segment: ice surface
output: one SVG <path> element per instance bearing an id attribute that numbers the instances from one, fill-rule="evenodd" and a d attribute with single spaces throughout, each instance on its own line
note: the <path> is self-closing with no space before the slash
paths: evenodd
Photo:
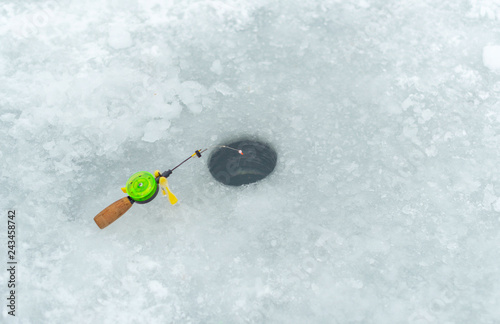
<path id="1" fill-rule="evenodd" d="M 500 1 L 474 0 L 456 2 L 357 0 L 348 1 L 196 0 L 177 1 L 87 0 L 70 2 L 42 1 L 3 1 L 0 5 L 0 108 L 1 214 L 14 207 L 18 213 L 19 296 L 18 323 L 496 323 L 500 317 L 500 76 L 497 72 Z M 146 205 L 134 205 L 126 215 L 104 230 L 99 230 L 92 220 L 99 211 L 124 195 L 120 189 L 134 172 L 171 169 L 197 149 L 224 142 L 242 135 L 256 136 L 274 145 L 279 159 L 275 172 L 263 181 L 243 188 L 227 188 L 212 179 L 206 167 L 206 157 L 188 162 L 172 174 L 168 183 L 181 202 L 174 207 L 161 197 Z M 5 299 L 7 271 L 0 271 L 0 292 Z M 5 221 L 0 230 L 0 245 L 6 247 Z M 1 323 L 13 322 L 2 305 Z"/>

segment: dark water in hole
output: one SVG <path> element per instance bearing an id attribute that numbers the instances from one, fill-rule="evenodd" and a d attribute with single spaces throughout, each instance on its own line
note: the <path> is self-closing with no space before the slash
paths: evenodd
<path id="1" fill-rule="evenodd" d="M 219 148 L 212 153 L 209 160 L 209 170 L 213 177 L 220 182 L 227 185 L 236 186 L 257 182 L 272 173 L 277 163 L 277 154 L 270 146 L 264 143 L 252 140 L 240 140 L 224 145 L 243 151 L 244 156 L 235 151 L 224 147 Z"/>

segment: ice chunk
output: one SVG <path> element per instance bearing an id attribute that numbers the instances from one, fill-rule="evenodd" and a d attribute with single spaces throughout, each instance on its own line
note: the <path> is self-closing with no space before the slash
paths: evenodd
<path id="1" fill-rule="evenodd" d="M 218 92 L 225 96 L 234 96 L 235 94 L 235 92 L 226 84 L 222 82 L 218 82 L 213 85 L 213 89 Z"/>
<path id="2" fill-rule="evenodd" d="M 485 46 L 483 49 L 483 62 L 484 66 L 492 70 L 496 70 L 500 71 L 500 46 L 498 45 L 493 45 L 489 46 Z"/>
<path id="3" fill-rule="evenodd" d="M 199 114 L 203 110 L 202 101 L 202 96 L 206 94 L 208 90 L 204 86 L 197 82 L 193 81 L 187 81 L 182 83 L 179 92 L 179 97 L 183 103 L 187 106 L 190 111 L 195 114 Z"/>
<path id="4" fill-rule="evenodd" d="M 212 64 L 211 68 L 210 69 L 212 72 L 218 75 L 221 75 L 223 72 L 223 68 L 221 64 L 220 60 L 215 60 Z"/>
<path id="5" fill-rule="evenodd" d="M 147 123 L 144 135 L 142 138 L 143 141 L 148 142 L 155 142 L 160 139 L 162 138 L 165 133 L 165 132 L 170 126 L 170 121 L 163 119 L 157 119 L 151 121 Z"/>
<path id="6" fill-rule="evenodd" d="M 108 40 L 108 44 L 115 49 L 123 49 L 132 46 L 133 42 L 130 34 L 124 27 L 120 26 L 114 26 L 110 28 L 109 33 Z"/>
<path id="7" fill-rule="evenodd" d="M 7 113 L 0 115 L 0 120 L 6 122 L 12 122 L 16 119 L 16 115 L 12 113 Z"/>
<path id="8" fill-rule="evenodd" d="M 162 298 L 168 296 L 168 289 L 160 282 L 156 280 L 151 280 L 153 281 L 149 281 L 148 286 L 149 290 L 158 298 Z"/>
<path id="9" fill-rule="evenodd" d="M 204 107 L 200 104 L 194 103 L 190 104 L 188 106 L 189 111 L 190 111 L 194 114 L 198 114 L 202 112 L 203 108 Z"/>
<path id="10" fill-rule="evenodd" d="M 165 107 L 166 112 L 168 117 L 171 118 L 175 118 L 179 117 L 182 110 L 182 107 L 179 102 L 175 101 L 170 104 L 167 104 Z"/>

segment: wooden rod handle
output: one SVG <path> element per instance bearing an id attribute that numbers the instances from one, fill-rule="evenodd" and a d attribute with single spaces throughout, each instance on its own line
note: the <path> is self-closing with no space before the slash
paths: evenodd
<path id="1" fill-rule="evenodd" d="M 128 196 L 118 200 L 112 204 L 107 207 L 94 217 L 94 220 L 100 229 L 102 229 L 106 227 L 122 216 L 125 212 L 129 210 L 132 205 L 134 201 Z"/>

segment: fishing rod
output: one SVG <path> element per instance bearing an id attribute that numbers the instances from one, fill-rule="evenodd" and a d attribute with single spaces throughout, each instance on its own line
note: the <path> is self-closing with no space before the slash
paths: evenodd
<path id="1" fill-rule="evenodd" d="M 162 173 L 157 169 L 153 174 L 146 171 L 141 171 L 134 174 L 127 180 L 126 187 L 120 188 L 127 196 L 116 201 L 107 207 L 95 216 L 94 221 L 101 230 L 115 221 L 131 208 L 134 203 L 143 204 L 150 202 L 155 198 L 160 190 L 164 197 L 167 196 L 172 206 L 179 201 L 169 188 L 167 179 L 173 172 L 173 171 L 192 158 L 195 157 L 202 158 L 201 154 L 214 147 L 220 147 L 230 149 L 235 151 L 244 156 L 243 151 L 224 145 L 215 145 L 204 149 L 197 150 L 190 156 L 174 167 Z"/>

